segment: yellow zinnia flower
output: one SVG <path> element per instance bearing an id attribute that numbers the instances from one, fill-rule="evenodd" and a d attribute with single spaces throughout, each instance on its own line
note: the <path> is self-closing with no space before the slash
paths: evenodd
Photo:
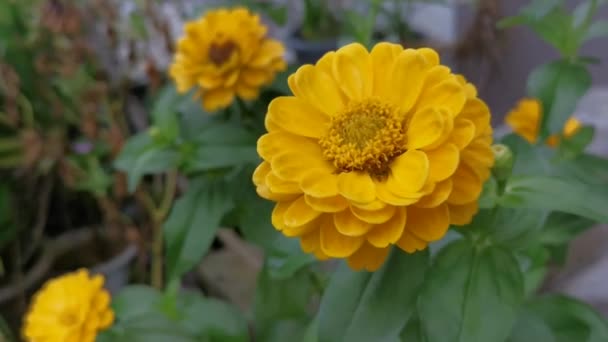
<path id="1" fill-rule="evenodd" d="M 286 236 L 299 237 L 304 251 L 315 254 L 319 259 L 346 258 L 353 269 L 375 270 L 382 264 L 393 244 L 410 253 L 423 249 L 431 242 L 443 238 L 450 224 L 459 225 L 468 224 L 478 209 L 477 201 L 495 159 L 491 150 L 492 132 L 488 107 L 477 97 L 476 88 L 440 64 L 439 57 L 433 49 L 405 49 L 397 44 L 379 43 L 369 53 L 361 44 L 351 44 L 325 55 L 314 65 L 303 65 L 287 80 L 294 96 L 278 97 L 270 103 L 265 123 L 268 132 L 259 139 L 257 149 L 263 161 L 254 173 L 253 180 L 260 196 L 277 202 L 272 215 L 272 224 Z"/>
<path id="2" fill-rule="evenodd" d="M 214 111 L 229 106 L 236 95 L 245 100 L 251 100 L 256 98 L 262 86 L 271 83 L 277 72 L 285 69 L 284 48 L 280 41 L 267 38 L 267 28 L 260 23 L 260 17 L 243 8 L 211 10 L 199 19 L 185 24 L 185 36 L 179 40 L 173 64 L 170 68 L 170 75 L 176 83 L 179 92 L 186 92 L 195 87 L 199 89 L 197 95 L 202 97 L 203 107 L 208 111 Z"/>
<path id="3" fill-rule="evenodd" d="M 540 127 L 540 123 L 542 115 L 542 107 L 541 102 L 536 99 L 526 98 L 519 101 L 516 107 L 507 114 L 505 121 L 513 130 L 516 133 L 532 144 L 537 143 Z M 570 137 L 577 133 L 581 127 L 581 123 L 575 118 L 571 116 L 566 123 L 562 133 L 564 137 Z M 560 137 L 556 134 L 548 137 L 546 141 L 547 145 L 554 147 L 559 144 Z"/>
<path id="4" fill-rule="evenodd" d="M 48 342 L 93 342 L 100 331 L 110 326 L 114 319 L 114 314 L 110 306 L 110 294 L 103 288 L 104 278 L 100 275 L 90 276 L 87 270 L 81 270 L 49 280 L 34 297 L 33 302 L 24 320 L 23 333 L 26 341 L 31 342 L 43 341 Z"/>

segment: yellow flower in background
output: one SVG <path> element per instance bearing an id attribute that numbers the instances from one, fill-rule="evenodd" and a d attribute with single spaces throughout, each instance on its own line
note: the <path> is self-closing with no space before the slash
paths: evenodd
<path id="1" fill-rule="evenodd" d="M 542 106 L 539 100 L 530 98 L 526 98 L 519 101 L 516 107 L 507 114 L 505 121 L 513 130 L 516 133 L 532 144 L 537 143 L 540 127 L 540 123 L 542 115 Z M 581 123 L 575 118 L 571 116 L 566 123 L 562 133 L 565 138 L 570 137 L 577 133 L 581 127 Z M 546 140 L 546 144 L 553 147 L 558 145 L 560 139 L 558 135 L 552 135 Z"/>
<path id="2" fill-rule="evenodd" d="M 23 333 L 26 341 L 31 342 L 43 341 L 48 342 L 93 342 L 100 331 L 110 326 L 114 319 L 114 314 L 110 306 L 110 295 L 103 287 L 104 279 L 101 275 L 90 276 L 87 270 L 80 270 L 50 280 L 35 295 L 30 308 L 24 319 Z"/>
<path id="3" fill-rule="evenodd" d="M 260 17 L 243 8 L 220 9 L 207 12 L 204 16 L 185 25 L 184 35 L 179 41 L 173 63 L 170 69 L 170 75 L 175 81 L 178 91 L 184 93 L 193 88 L 199 89 L 197 95 L 202 98 L 203 107 L 208 111 L 215 111 L 229 106 L 236 96 L 248 101 L 257 98 L 261 87 L 272 82 L 277 72 L 285 70 L 284 48 L 280 41 L 267 38 L 267 29 L 260 21 Z"/>
<path id="4" fill-rule="evenodd" d="M 379 43 L 369 53 L 361 44 L 351 44 L 326 54 L 314 65 L 303 65 L 287 80 L 294 96 L 278 97 L 270 103 L 265 123 L 268 132 L 259 139 L 257 149 L 263 161 L 254 173 L 253 180 L 261 197 L 277 202 L 272 215 L 272 224 L 286 236 L 299 238 L 304 251 L 315 254 L 319 259 L 346 258 L 353 269 L 375 270 L 383 264 L 393 244 L 410 253 L 426 248 L 428 243 L 443 238 L 451 224 L 462 225 L 469 223 L 478 209 L 477 201 L 495 159 L 491 150 L 492 134 L 489 109 L 477 96 L 476 89 L 462 77 L 452 74 L 449 68 L 441 65 L 438 54 L 432 49 L 404 49 L 399 44 Z"/>

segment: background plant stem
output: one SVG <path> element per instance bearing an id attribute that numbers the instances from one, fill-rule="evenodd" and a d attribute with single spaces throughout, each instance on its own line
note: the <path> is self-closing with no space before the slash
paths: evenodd
<path id="1" fill-rule="evenodd" d="M 170 211 L 177 188 L 177 171 L 171 171 L 167 176 L 164 194 L 159 207 L 155 209 L 152 215 L 152 228 L 153 234 L 152 257 L 151 282 L 154 287 L 158 289 L 163 289 L 163 259 L 163 224 Z"/>

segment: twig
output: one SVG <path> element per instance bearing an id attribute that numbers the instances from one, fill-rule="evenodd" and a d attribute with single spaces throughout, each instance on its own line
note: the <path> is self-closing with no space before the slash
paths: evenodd
<path id="1" fill-rule="evenodd" d="M 42 241 L 44 233 L 44 229 L 46 225 L 48 217 L 48 212 L 51 192 L 53 187 L 53 180 L 51 177 L 47 177 L 42 184 L 40 195 L 40 201 L 36 216 L 36 222 L 32 231 L 32 241 L 25 253 L 24 254 L 23 263 L 27 263 L 40 245 Z"/>

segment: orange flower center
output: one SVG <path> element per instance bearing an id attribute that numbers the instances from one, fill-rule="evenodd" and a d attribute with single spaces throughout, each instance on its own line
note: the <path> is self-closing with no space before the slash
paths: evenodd
<path id="1" fill-rule="evenodd" d="M 237 45 L 231 40 L 226 41 L 221 43 L 211 43 L 209 51 L 209 58 L 216 66 L 220 66 L 229 61 L 232 55 L 237 49 Z"/>
<path id="2" fill-rule="evenodd" d="M 405 141 L 404 126 L 402 120 L 397 116 L 397 112 L 393 106 L 381 102 L 375 99 L 370 99 L 349 104 L 343 111 L 332 118 L 329 129 L 326 135 L 319 140 L 325 157 L 333 163 L 336 168 L 343 172 L 358 171 L 365 171 L 377 177 L 382 177 L 386 175 L 390 162 L 397 156 L 404 152 Z"/>

